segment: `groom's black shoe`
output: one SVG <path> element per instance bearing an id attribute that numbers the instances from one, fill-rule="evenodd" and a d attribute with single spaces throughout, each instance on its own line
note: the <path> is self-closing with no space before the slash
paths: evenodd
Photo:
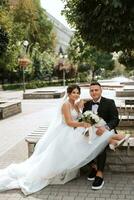
<path id="1" fill-rule="evenodd" d="M 92 168 L 91 172 L 90 173 L 87 178 L 87 180 L 92 181 L 93 179 L 94 181 L 96 176 L 96 172 L 97 172 L 95 168 Z"/>
<path id="2" fill-rule="evenodd" d="M 92 185 L 92 189 L 94 190 L 98 190 L 102 188 L 104 184 L 104 182 L 103 178 L 102 178 L 98 176 L 96 176 L 94 181 Z"/>

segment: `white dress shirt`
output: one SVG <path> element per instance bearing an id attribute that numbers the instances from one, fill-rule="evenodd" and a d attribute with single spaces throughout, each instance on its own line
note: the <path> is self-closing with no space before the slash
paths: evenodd
<path id="1" fill-rule="evenodd" d="M 94 114 L 98 114 L 98 109 L 99 105 L 95 104 L 93 105 L 92 106 L 92 111 Z M 96 101 L 92 101 L 95 103 L 97 102 L 98 103 L 100 103 L 101 97 L 95 102 Z"/>

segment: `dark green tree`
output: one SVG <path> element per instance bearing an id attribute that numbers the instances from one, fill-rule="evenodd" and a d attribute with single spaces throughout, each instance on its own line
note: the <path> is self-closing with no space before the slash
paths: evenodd
<path id="1" fill-rule="evenodd" d="M 134 47 L 134 1 L 132 0 L 77 0 L 63 0 L 65 3 L 65 8 L 63 12 L 65 15 L 68 21 L 79 33 L 84 40 L 89 44 L 103 50 L 110 52 L 122 50 L 123 51 L 127 50 L 131 51 Z"/>
<path id="2" fill-rule="evenodd" d="M 0 28 L 0 56 L 5 53 L 5 52 L 7 48 L 7 46 L 9 42 L 9 40 L 7 32 L 5 32 L 2 28 L 1 26 Z"/>
<path id="3" fill-rule="evenodd" d="M 3 27 L 0 27 L 0 81 L 3 85 L 4 81 L 4 76 L 6 73 L 6 69 L 4 64 L 6 63 L 4 63 L 5 59 L 4 55 L 6 52 L 9 41 L 8 35 L 7 32 L 3 31 L 5 30 L 1 28 Z"/>
<path id="4" fill-rule="evenodd" d="M 8 0 L 1 0 L 0 3 L 0 7 L 6 7 L 8 4 Z"/>

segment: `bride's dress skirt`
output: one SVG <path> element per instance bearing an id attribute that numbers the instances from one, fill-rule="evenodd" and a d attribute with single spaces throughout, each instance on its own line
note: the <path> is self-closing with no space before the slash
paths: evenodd
<path id="1" fill-rule="evenodd" d="M 65 179 L 66 175 L 76 171 L 83 166 L 92 160 L 106 147 L 108 143 L 108 139 L 112 136 L 113 132 L 106 131 L 101 137 L 96 135 L 94 130 L 91 144 L 88 143 L 88 138 L 82 134 L 85 129 L 83 128 L 73 128 L 68 126 L 64 123 L 62 123 L 56 127 L 56 129 L 51 130 L 52 134 L 47 134 L 43 136 L 36 146 L 33 154 L 30 158 L 23 162 L 19 164 L 12 164 L 4 169 L 0 170 L 0 191 L 3 191 L 16 188 L 20 188 L 25 195 L 33 193 L 40 190 L 46 186 L 50 184 L 61 184 L 65 182 L 64 177 Z"/>

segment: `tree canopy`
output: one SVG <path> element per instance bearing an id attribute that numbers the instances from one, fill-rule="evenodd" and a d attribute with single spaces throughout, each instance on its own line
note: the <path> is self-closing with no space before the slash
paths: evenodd
<path id="1" fill-rule="evenodd" d="M 36 43 L 38 43 L 40 48 L 39 47 L 38 52 L 40 56 L 44 51 L 50 51 L 52 56 L 54 50 L 55 40 L 55 36 L 53 32 L 53 25 L 48 18 L 44 9 L 40 5 L 40 0 L 33 0 L 35 1 L 27 0 L 18 0 L 14 6 L 9 6 L 11 5 L 6 2 L 10 2 L 7 0 L 2 0 L 0 3 L 0 82 L 4 83 L 7 80 L 12 80 L 9 78 L 13 76 L 12 81 L 21 81 L 21 74 L 22 68 L 18 64 L 18 58 L 21 54 L 28 54 L 24 56 L 31 56 L 31 60 L 35 64 L 37 69 L 38 60 L 32 57 L 32 52 L 35 47 L 36 49 Z M 32 64 L 27 67 L 26 73 L 30 78 L 34 77 L 29 75 L 32 71 Z M 24 47 L 24 42 L 26 39 L 29 43 L 27 47 Z M 42 68 L 38 69 L 42 71 Z M 49 56 L 50 58 L 50 53 Z M 33 68 L 34 70 L 34 65 Z"/>
<path id="2" fill-rule="evenodd" d="M 94 76 L 98 73 L 100 73 L 101 69 L 110 70 L 112 70 L 114 66 L 113 64 L 112 55 L 109 53 L 102 51 L 98 50 L 94 47 L 90 45 L 83 41 L 79 34 L 75 33 L 70 42 L 70 46 L 68 50 L 68 54 L 69 58 L 73 63 L 78 65 L 78 72 L 92 71 L 92 79 L 94 79 Z"/>
<path id="3" fill-rule="evenodd" d="M 25 35 L 24 41 L 25 40 L 27 40 L 34 45 L 36 42 L 39 43 L 42 52 L 43 51 L 47 49 L 53 49 L 53 44 L 55 39 L 52 31 L 53 27 L 52 23 L 48 19 L 44 9 L 40 7 L 39 0 L 34 1 L 28 0 L 19 0 L 15 9 L 14 10 L 13 15 L 14 13 L 14 23 L 23 25 L 23 28 L 22 28 Z"/>
<path id="4" fill-rule="evenodd" d="M 84 40 L 91 45 L 95 46 L 99 49 L 101 49 L 109 52 L 122 50 L 123 51 L 127 49 L 130 51 L 134 49 L 134 1 L 132 0 L 77 0 L 63 0 L 65 3 L 65 7 L 63 12 L 65 15 L 68 21 L 79 33 Z"/>

